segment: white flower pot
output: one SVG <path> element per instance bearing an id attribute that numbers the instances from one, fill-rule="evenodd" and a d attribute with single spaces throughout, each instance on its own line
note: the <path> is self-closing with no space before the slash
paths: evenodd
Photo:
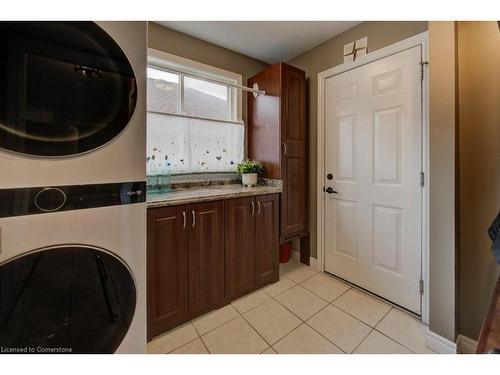
<path id="1" fill-rule="evenodd" d="M 257 173 L 249 173 L 247 174 L 242 174 L 242 184 L 248 187 L 254 186 L 257 185 Z"/>

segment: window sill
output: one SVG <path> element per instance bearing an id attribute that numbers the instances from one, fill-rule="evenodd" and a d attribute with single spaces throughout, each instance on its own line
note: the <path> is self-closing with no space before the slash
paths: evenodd
<path id="1" fill-rule="evenodd" d="M 193 174 L 171 175 L 171 181 L 172 189 L 186 187 L 206 186 L 221 185 L 237 183 L 240 181 L 240 177 L 237 172 L 232 173 L 220 172 L 219 173 L 215 172 L 216 173 L 201 173 Z"/>

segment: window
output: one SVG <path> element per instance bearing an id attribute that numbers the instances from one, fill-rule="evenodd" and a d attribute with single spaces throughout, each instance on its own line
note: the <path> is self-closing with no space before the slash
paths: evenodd
<path id="1" fill-rule="evenodd" d="M 243 159 L 244 149 L 244 125 L 241 119 L 241 93 L 231 85 L 241 83 L 241 76 L 236 74 L 156 51 L 150 50 L 147 73 L 147 175 L 164 174 L 179 174 L 221 172 L 236 172 L 236 163 Z"/>

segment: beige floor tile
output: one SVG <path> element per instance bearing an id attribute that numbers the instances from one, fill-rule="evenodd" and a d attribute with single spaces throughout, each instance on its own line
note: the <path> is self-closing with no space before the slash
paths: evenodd
<path id="1" fill-rule="evenodd" d="M 426 331 L 426 326 L 409 315 L 393 308 L 382 320 L 376 327 L 377 330 L 413 351 L 417 353 L 434 353 L 433 351 L 427 348 L 425 343 Z"/>
<path id="2" fill-rule="evenodd" d="M 356 319 L 334 306 L 330 305 L 324 309 L 310 319 L 307 323 L 317 331 L 327 338 L 346 353 L 351 353 L 363 340 L 369 333 L 371 328 L 360 321 Z"/>
<path id="3" fill-rule="evenodd" d="M 170 353 L 173 354 L 208 354 L 208 352 L 205 346 L 202 341 L 198 338 Z"/>
<path id="4" fill-rule="evenodd" d="M 254 292 L 244 296 L 232 302 L 232 306 L 242 314 L 259 305 L 265 302 L 271 298 L 269 295 L 265 293 L 262 290 L 258 290 Z"/>
<path id="5" fill-rule="evenodd" d="M 315 275 L 317 271 L 308 266 L 301 263 L 296 263 L 290 262 L 285 264 L 280 264 L 280 274 L 288 278 L 297 283 L 300 283 Z"/>
<path id="6" fill-rule="evenodd" d="M 280 276 L 280 280 L 261 289 L 272 297 L 274 297 L 282 293 L 296 285 L 297 284 L 293 281 L 283 276 Z"/>
<path id="7" fill-rule="evenodd" d="M 269 346 L 242 317 L 240 317 L 225 324 L 202 336 L 202 339 L 210 353 L 221 354 L 259 354 Z"/>
<path id="8" fill-rule="evenodd" d="M 306 324 L 303 324 L 272 346 L 280 354 L 342 354 L 342 351 Z"/>
<path id="9" fill-rule="evenodd" d="M 325 307 L 328 303 L 324 300 L 304 288 L 298 285 L 277 296 L 275 299 L 304 321 L 308 319 Z"/>
<path id="10" fill-rule="evenodd" d="M 239 316 L 239 315 L 235 308 L 231 304 L 210 312 L 200 317 L 193 320 L 192 323 L 200 335 L 202 335 L 218 327 Z"/>
<path id="11" fill-rule="evenodd" d="M 367 336 L 367 337 L 356 349 L 353 353 L 360 354 L 410 354 L 413 353 L 401 345 L 380 333 L 374 330 Z"/>
<path id="12" fill-rule="evenodd" d="M 277 354 L 277 352 L 271 347 L 270 347 L 263 352 L 260 354 Z"/>
<path id="13" fill-rule="evenodd" d="M 351 289 L 335 300 L 333 304 L 351 315 L 352 315 L 365 323 L 373 327 L 386 315 L 391 308 L 390 306 L 366 294 L 354 289 Z"/>
<path id="14" fill-rule="evenodd" d="M 332 277 L 330 277 L 319 273 L 301 283 L 302 286 L 307 289 L 329 302 L 331 302 L 338 297 L 347 291 L 350 287 L 343 283 L 338 281 Z"/>
<path id="15" fill-rule="evenodd" d="M 272 345 L 288 333 L 301 324 L 301 321 L 276 301 L 271 300 L 244 314 L 245 319 L 251 324 L 268 343 Z"/>
<path id="16" fill-rule="evenodd" d="M 169 331 L 162 335 L 155 338 L 147 345 L 147 349 L 148 353 L 168 353 L 199 337 L 195 329 L 192 324 L 188 322 Z"/>

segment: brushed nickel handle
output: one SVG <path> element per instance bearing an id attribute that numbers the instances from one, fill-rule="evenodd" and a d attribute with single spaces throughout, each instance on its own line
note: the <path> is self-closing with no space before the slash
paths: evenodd
<path id="1" fill-rule="evenodd" d="M 186 227 L 186 212 L 184 211 L 182 212 L 183 216 L 183 229 L 187 228 Z"/>
<path id="2" fill-rule="evenodd" d="M 252 217 L 254 215 L 255 211 L 255 205 L 253 201 L 251 202 L 252 210 Z"/>
<path id="3" fill-rule="evenodd" d="M 287 148 L 286 143 L 281 144 L 283 145 L 283 155 L 286 155 L 287 152 Z"/>
<path id="4" fill-rule="evenodd" d="M 258 208 L 257 215 L 259 215 L 261 210 L 261 206 L 260 201 L 257 201 Z"/>
<path id="5" fill-rule="evenodd" d="M 196 224 L 196 217 L 195 212 L 196 211 L 192 210 L 192 218 L 193 222 L 192 223 L 192 227 L 194 228 Z"/>

